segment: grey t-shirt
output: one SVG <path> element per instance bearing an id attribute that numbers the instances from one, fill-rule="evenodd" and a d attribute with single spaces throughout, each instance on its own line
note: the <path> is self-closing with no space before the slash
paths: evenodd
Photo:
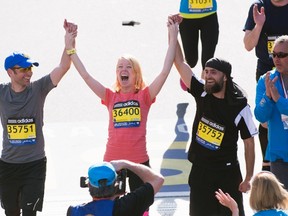
<path id="1" fill-rule="evenodd" d="M 45 157 L 44 142 L 43 130 L 42 129 L 44 124 L 43 119 L 43 112 L 44 104 L 47 94 L 55 87 L 52 82 L 50 75 L 46 75 L 38 80 L 33 82 L 22 92 L 14 92 L 11 88 L 11 83 L 5 84 L 0 84 L 0 109 L 1 121 L 3 129 L 3 146 L 1 158 L 2 161 L 10 163 L 24 163 L 34 161 Z"/>

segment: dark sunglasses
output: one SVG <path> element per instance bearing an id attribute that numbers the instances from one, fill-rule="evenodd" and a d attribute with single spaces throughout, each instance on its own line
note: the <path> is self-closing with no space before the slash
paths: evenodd
<path id="1" fill-rule="evenodd" d="M 288 56 L 288 53 L 278 52 L 280 53 L 274 53 L 273 51 L 272 55 L 274 59 L 276 57 L 280 58 L 284 58 Z"/>
<path id="2" fill-rule="evenodd" d="M 26 68 L 18 67 L 13 67 L 12 70 L 18 69 L 19 71 L 25 73 L 29 71 L 32 71 L 32 66 Z"/>

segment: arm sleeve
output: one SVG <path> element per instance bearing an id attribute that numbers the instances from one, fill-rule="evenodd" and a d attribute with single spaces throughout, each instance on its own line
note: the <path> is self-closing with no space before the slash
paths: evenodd
<path id="1" fill-rule="evenodd" d="M 132 211 L 134 215 L 142 215 L 146 209 L 147 209 L 153 204 L 154 200 L 154 191 L 152 186 L 150 183 L 146 183 L 134 191 L 131 192 L 127 194 L 119 199 L 115 201 L 115 204 L 113 214 L 115 216 L 131 215 Z"/>
<path id="2" fill-rule="evenodd" d="M 265 79 L 265 75 L 261 76 L 257 84 L 256 91 L 255 107 L 254 112 L 255 117 L 259 122 L 263 123 L 268 121 L 271 115 L 271 113 L 273 109 L 274 104 L 275 104 L 273 100 L 272 100 L 266 96 Z"/>
<path id="3" fill-rule="evenodd" d="M 239 121 L 238 125 L 240 132 L 241 138 L 244 139 L 246 139 L 254 136 L 259 133 L 258 132 L 257 128 L 253 120 L 253 116 L 251 111 L 249 105 L 246 105 L 241 111 L 239 117 L 240 121 Z M 236 120 L 237 122 L 237 117 Z"/>

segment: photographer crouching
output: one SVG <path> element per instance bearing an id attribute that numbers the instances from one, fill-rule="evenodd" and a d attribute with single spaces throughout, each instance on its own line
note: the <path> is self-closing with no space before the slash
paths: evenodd
<path id="1" fill-rule="evenodd" d="M 103 162 L 92 165 L 88 170 L 87 185 L 93 200 L 87 203 L 75 206 L 70 206 L 67 212 L 67 216 L 83 216 L 87 215 L 96 216 L 142 216 L 147 208 L 153 204 L 154 200 L 154 196 L 160 189 L 164 181 L 164 177 L 159 173 L 157 173 L 150 168 L 144 165 L 135 163 L 127 160 L 116 160 L 109 162 Z M 137 175 L 143 180 L 144 184 L 134 191 L 125 194 L 126 176 L 126 170 L 130 170 Z M 82 187 L 84 187 L 83 183 L 82 180 Z"/>

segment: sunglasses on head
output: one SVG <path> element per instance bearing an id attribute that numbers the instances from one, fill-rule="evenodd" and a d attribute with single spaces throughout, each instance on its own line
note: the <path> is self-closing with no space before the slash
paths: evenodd
<path id="1" fill-rule="evenodd" d="M 281 52 L 277 53 L 273 52 L 272 54 L 273 58 L 277 57 L 280 58 L 284 58 L 288 56 L 288 53 L 285 53 Z"/>

